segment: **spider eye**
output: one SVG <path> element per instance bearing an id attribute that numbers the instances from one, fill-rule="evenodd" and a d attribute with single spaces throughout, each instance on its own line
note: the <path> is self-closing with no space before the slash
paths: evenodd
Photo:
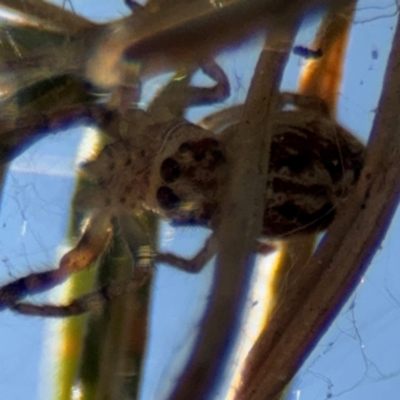
<path id="1" fill-rule="evenodd" d="M 157 200 L 161 207 L 166 210 L 170 210 L 177 207 L 179 204 L 181 200 L 175 193 L 173 190 L 168 187 L 164 186 L 161 186 L 157 191 Z"/>
<path id="2" fill-rule="evenodd" d="M 169 183 L 175 182 L 180 176 L 181 175 L 181 171 L 180 167 L 178 163 L 175 159 L 171 158 L 166 158 L 161 165 L 160 170 L 161 176 L 164 181 L 164 182 Z"/>

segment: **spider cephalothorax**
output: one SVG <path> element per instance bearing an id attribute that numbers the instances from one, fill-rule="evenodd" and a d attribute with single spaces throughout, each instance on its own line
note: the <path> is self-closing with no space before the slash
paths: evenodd
<path id="1" fill-rule="evenodd" d="M 223 148 L 214 133 L 183 120 L 177 119 L 161 126 L 157 124 L 150 124 L 141 132 L 136 132 L 132 140 L 120 137 L 105 146 L 95 159 L 83 164 L 82 169 L 94 183 L 95 188 L 91 188 L 90 200 L 87 189 L 79 196 L 82 200 L 80 205 L 87 209 L 102 209 L 112 214 L 135 212 L 143 207 L 159 214 L 179 224 L 192 224 L 209 225 L 213 215 L 218 214 L 218 206 L 221 194 L 219 190 L 223 188 L 223 183 L 226 179 L 228 167 Z M 147 145 L 150 136 L 152 145 Z"/>
<path id="2" fill-rule="evenodd" d="M 182 126 L 175 133 L 175 137 L 170 145 L 165 147 L 156 159 L 152 173 L 151 182 L 147 199 L 149 205 L 154 204 L 154 208 L 158 210 L 163 215 L 172 220 L 176 225 L 195 224 L 210 226 L 214 216 L 218 214 L 221 195 L 228 172 L 228 165 L 224 151 L 224 146 L 213 133 L 195 126 L 187 124 Z"/>

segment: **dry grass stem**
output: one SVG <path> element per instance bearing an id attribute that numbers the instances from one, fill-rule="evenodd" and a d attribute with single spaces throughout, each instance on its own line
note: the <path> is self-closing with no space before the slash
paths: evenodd
<path id="1" fill-rule="evenodd" d="M 250 377 L 239 398 L 249 400 L 275 400 L 288 381 L 311 349 L 311 344 L 321 337 L 331 320 L 339 311 L 352 291 L 356 287 L 383 239 L 397 206 L 400 192 L 400 165 L 398 161 L 400 154 L 400 116 L 397 110 L 398 96 L 400 89 L 400 26 L 398 26 L 393 41 L 393 49 L 389 60 L 382 93 L 368 148 L 367 159 L 358 186 L 350 197 L 313 257 L 304 267 L 294 290 L 288 292 L 286 300 L 290 313 L 279 318 L 285 318 L 287 328 L 283 331 L 275 330 L 263 343 L 265 348 L 258 349 L 269 356 L 262 365 L 247 372 Z"/>
<path id="2" fill-rule="evenodd" d="M 92 28 L 95 24 L 84 18 L 74 13 L 55 5 L 39 0 L 0 0 L 0 7 L 7 9 L 11 12 L 19 14 L 19 17 L 23 19 L 23 25 L 37 28 L 41 30 L 46 30 L 58 33 L 62 33 L 72 35 L 82 29 Z"/>
<path id="3" fill-rule="evenodd" d="M 268 116 L 275 111 L 275 102 L 284 68 L 293 40 L 297 31 L 297 23 L 293 23 L 293 27 L 284 32 L 284 40 L 282 44 L 282 32 L 269 36 L 266 46 L 260 56 L 246 102 L 242 121 L 232 132 L 234 142 L 232 151 L 235 156 L 235 163 L 232 167 L 231 180 L 222 208 L 223 212 L 220 228 L 216 233 L 219 241 L 219 257 L 217 261 L 216 274 L 208 309 L 200 331 L 200 336 L 190 363 L 186 368 L 179 384 L 170 399 L 177 400 L 196 399 L 201 400 L 207 398 L 214 391 L 222 376 L 231 351 L 240 330 L 240 317 L 251 274 L 254 257 L 250 255 L 256 239 L 260 234 L 264 207 L 263 196 L 269 158 L 270 136 L 269 132 L 270 120 Z"/>

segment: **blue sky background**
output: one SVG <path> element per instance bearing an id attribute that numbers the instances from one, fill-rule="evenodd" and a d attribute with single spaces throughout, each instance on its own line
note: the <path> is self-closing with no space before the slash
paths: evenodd
<path id="1" fill-rule="evenodd" d="M 342 400 L 377 399 L 397 400 L 400 387 L 400 272 L 398 267 L 400 235 L 399 218 L 397 214 L 389 233 L 361 284 L 295 380 L 290 398 L 298 400 L 337 398 Z M 75 176 L 75 152 L 82 135 L 81 128 L 69 132 L 50 137 L 34 146 L 12 164 L 2 196 L 0 220 L 0 281 L 5 282 L 22 275 L 54 265 L 57 254 L 62 253 L 67 228 L 69 207 Z M 388 16 L 395 11 L 392 1 L 362 1 L 351 37 L 342 90 L 339 97 L 339 121 L 356 134 L 366 140 L 373 119 L 396 20 Z M 165 381 L 177 354 L 183 354 L 184 345 L 190 337 L 199 315 L 192 311 L 198 311 L 206 296 L 211 267 L 198 276 L 192 276 L 160 266 L 157 273 L 150 349 L 142 400 L 159 399 L 157 393 L 163 393 Z M 0 315 L 0 398 L 8 400 L 30 400 L 43 399 L 41 386 L 49 379 L 41 374 L 43 367 L 41 360 L 48 347 L 44 319 L 19 316 L 4 310 Z M 256 57 L 256 51 L 243 47 L 228 56 L 222 55 L 217 59 L 229 75 L 233 93 L 230 102 L 239 102 L 243 99 Z M 165 223 L 161 245 L 162 249 L 170 248 L 181 254 L 188 252 L 205 238 L 206 232 L 193 229 L 173 230 Z M 121 1 L 111 1 L 73 0 L 75 9 L 94 19 L 117 17 L 128 11 Z M 285 74 L 282 90 L 296 90 L 298 74 L 303 62 L 299 57 L 292 55 Z M 309 24 L 297 38 L 298 44 L 307 45 L 312 42 L 314 27 Z M 213 112 L 214 108 L 196 112 Z M 193 119 L 199 117 L 192 112 Z"/>

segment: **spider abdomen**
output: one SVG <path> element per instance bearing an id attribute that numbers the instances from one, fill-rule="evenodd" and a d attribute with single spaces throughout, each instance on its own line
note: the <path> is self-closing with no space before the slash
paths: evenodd
<path id="1" fill-rule="evenodd" d="M 270 237 L 278 237 L 302 233 L 307 233 L 319 231 L 326 229 L 332 221 L 335 215 L 337 206 L 345 199 L 358 180 L 363 165 L 365 152 L 364 145 L 351 134 L 339 125 L 329 119 L 310 113 L 305 115 L 297 111 L 285 111 L 278 114 L 273 129 L 268 178 L 266 183 L 265 208 L 263 227 L 263 234 Z"/>

